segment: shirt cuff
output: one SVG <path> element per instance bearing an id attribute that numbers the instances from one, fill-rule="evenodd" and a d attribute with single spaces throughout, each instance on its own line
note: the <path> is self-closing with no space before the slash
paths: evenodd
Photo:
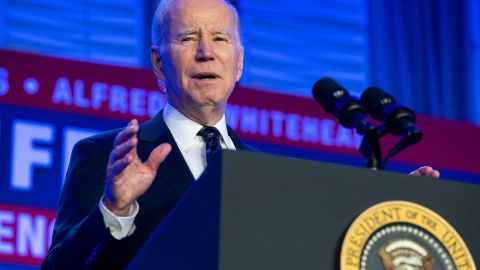
<path id="1" fill-rule="evenodd" d="M 137 201 L 131 206 L 128 212 L 128 215 L 123 217 L 118 217 L 113 213 L 104 205 L 103 200 L 103 195 L 99 203 L 99 209 L 103 217 L 104 222 L 106 226 L 110 231 L 111 234 L 115 239 L 120 240 L 130 235 L 134 232 L 135 228 L 134 220 L 137 215 L 139 211 L 139 206 Z"/>

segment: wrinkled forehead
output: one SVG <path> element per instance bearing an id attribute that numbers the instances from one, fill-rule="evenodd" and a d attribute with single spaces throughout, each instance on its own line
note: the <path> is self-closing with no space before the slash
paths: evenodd
<path id="1" fill-rule="evenodd" d="M 231 35 L 235 35 L 235 22 L 233 14 L 224 1 L 212 0 L 182 0 L 174 2 L 169 11 L 168 22 L 168 27 L 171 34 L 184 31 L 204 30 L 210 32 L 225 32 Z"/>

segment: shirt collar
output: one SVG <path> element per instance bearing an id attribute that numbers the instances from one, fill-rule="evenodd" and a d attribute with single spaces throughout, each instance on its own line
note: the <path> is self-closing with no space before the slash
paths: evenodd
<path id="1" fill-rule="evenodd" d="M 197 134 L 204 126 L 196 122 L 189 118 L 172 106 L 167 102 L 163 110 L 163 117 L 166 124 L 173 136 L 176 142 L 180 149 L 184 149 L 189 146 L 190 143 L 192 143 Z M 225 115 L 223 115 L 219 122 L 212 126 L 218 129 L 221 135 L 220 139 L 225 142 L 225 138 L 229 138 L 227 126 L 226 124 Z"/>

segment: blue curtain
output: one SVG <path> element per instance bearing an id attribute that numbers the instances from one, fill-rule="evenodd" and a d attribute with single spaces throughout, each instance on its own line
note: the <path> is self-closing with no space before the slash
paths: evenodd
<path id="1" fill-rule="evenodd" d="M 472 52 L 469 19 L 472 14 L 467 8 L 472 4 L 471 0 L 369 0 L 369 12 L 371 75 L 371 83 L 385 89 L 397 98 L 397 102 L 410 106 L 420 113 L 462 120 L 475 121 L 471 114 L 474 108 L 468 108 L 476 103 L 470 101 L 475 74 L 471 74 L 471 65 L 470 60 Z"/>

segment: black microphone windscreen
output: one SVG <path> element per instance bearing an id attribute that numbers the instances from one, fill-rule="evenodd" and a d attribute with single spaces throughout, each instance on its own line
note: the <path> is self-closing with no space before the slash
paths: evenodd
<path id="1" fill-rule="evenodd" d="M 368 87 L 362 94 L 361 96 L 361 100 L 364 105 L 369 106 L 369 104 L 375 104 L 378 102 L 384 102 L 394 104 L 396 104 L 396 101 L 394 97 L 388 93 L 377 87 L 373 86 L 372 87 Z"/>
<path id="2" fill-rule="evenodd" d="M 332 94 L 336 98 L 343 96 L 349 96 L 349 95 L 346 89 L 337 83 L 337 82 L 330 78 L 325 77 L 325 78 L 320 79 L 316 82 L 312 88 L 312 93 L 315 99 L 324 109 L 326 111 L 333 114 Z"/>
<path id="3" fill-rule="evenodd" d="M 389 104 L 396 104 L 395 98 L 388 93 L 377 87 L 369 87 L 362 93 L 361 97 L 361 101 L 366 108 L 369 113 L 376 118 L 376 117 L 381 106 Z"/>

